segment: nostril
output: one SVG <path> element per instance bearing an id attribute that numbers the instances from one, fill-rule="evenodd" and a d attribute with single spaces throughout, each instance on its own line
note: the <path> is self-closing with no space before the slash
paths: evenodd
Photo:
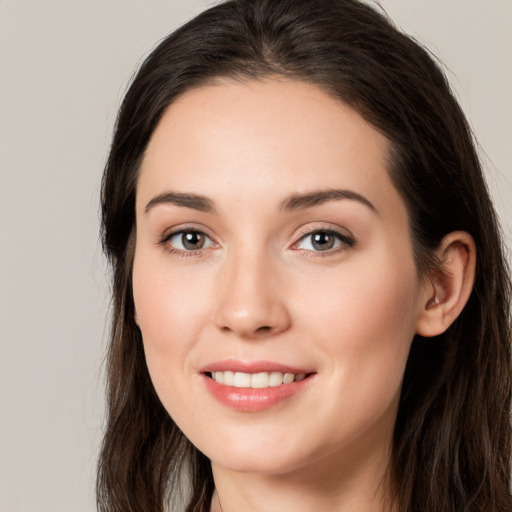
<path id="1" fill-rule="evenodd" d="M 264 333 L 270 331 L 272 328 L 269 326 L 261 326 L 263 327 L 259 327 L 256 331 L 258 333 Z"/>

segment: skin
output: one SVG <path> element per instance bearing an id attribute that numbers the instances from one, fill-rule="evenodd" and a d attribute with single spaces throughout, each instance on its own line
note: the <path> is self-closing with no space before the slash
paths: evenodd
<path id="1" fill-rule="evenodd" d="M 211 459 L 216 487 L 212 510 L 234 511 L 381 511 L 391 485 L 387 468 L 402 379 L 412 339 L 417 332 L 431 336 L 447 328 L 465 301 L 473 258 L 470 237 L 455 233 L 442 247 L 463 277 L 454 283 L 441 274 L 422 281 L 415 267 L 406 206 L 390 179 L 387 169 L 388 140 L 351 109 L 310 84 L 275 79 L 242 83 L 225 81 L 186 92 L 168 108 L 150 141 L 140 170 L 136 205 L 137 231 L 133 278 L 136 319 L 142 333 L 147 364 L 154 386 L 166 409 L 191 442 Z M 311 370 L 315 373 L 301 392 L 259 413 L 235 410 L 217 401 L 206 389 L 200 369 L 211 362 L 230 358 L 245 361 L 271 361 Z M 331 200 L 305 208 L 286 210 L 281 205 L 290 195 L 337 188 L 357 193 L 374 206 L 349 198 Z M 148 203 L 167 192 L 204 195 L 213 203 L 215 213 L 169 202 Z M 169 240 L 169 233 L 188 227 L 208 235 L 201 250 L 185 250 L 179 233 Z M 317 250 L 308 232 L 336 230 L 343 236 L 330 251 Z M 433 302 L 435 293 L 441 294 L 441 305 Z"/>

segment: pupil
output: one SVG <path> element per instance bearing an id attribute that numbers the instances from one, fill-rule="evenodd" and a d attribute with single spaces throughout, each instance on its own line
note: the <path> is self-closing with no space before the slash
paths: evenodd
<path id="1" fill-rule="evenodd" d="M 313 245 L 316 249 L 323 250 L 327 250 L 332 248 L 334 244 L 334 237 L 330 234 L 325 232 L 316 233 L 313 237 Z"/>
<path id="2" fill-rule="evenodd" d="M 204 236 L 197 232 L 187 232 L 183 234 L 182 240 L 184 248 L 193 250 L 202 248 L 204 241 Z"/>

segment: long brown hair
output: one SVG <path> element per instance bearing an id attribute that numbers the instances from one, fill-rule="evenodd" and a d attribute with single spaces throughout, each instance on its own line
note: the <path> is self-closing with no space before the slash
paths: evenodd
<path id="1" fill-rule="evenodd" d="M 444 235 L 456 230 L 468 231 L 475 239 L 478 260 L 474 290 L 462 314 L 444 334 L 432 339 L 414 338 L 406 371 L 394 436 L 392 468 L 399 511 L 447 512 L 510 511 L 511 427 L 510 423 L 511 379 L 510 283 L 498 225 L 468 124 L 443 74 L 428 52 L 394 27 L 384 14 L 357 0 L 230 0 L 208 9 L 163 40 L 142 65 L 125 96 L 117 121 L 113 142 L 103 178 L 102 199 L 102 239 L 113 270 L 113 311 L 111 339 L 107 363 L 108 389 L 108 421 L 99 463 L 97 486 L 98 509 L 103 512 L 162 512 L 188 480 L 190 493 L 185 493 L 186 511 L 207 512 L 214 488 L 209 460 L 195 449 L 173 422 L 155 394 L 146 365 L 140 332 L 135 323 L 131 282 L 135 221 L 135 200 L 138 169 L 151 136 L 165 110 L 181 93 L 221 77 L 245 80 L 277 75 L 312 83 L 352 107 L 389 139 L 393 151 L 388 171 L 408 207 L 418 271 L 428 271 L 433 252 Z"/>

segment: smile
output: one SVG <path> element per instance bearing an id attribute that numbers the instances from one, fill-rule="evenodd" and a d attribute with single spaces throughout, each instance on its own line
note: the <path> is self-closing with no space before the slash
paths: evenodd
<path id="1" fill-rule="evenodd" d="M 271 387 L 276 387 L 302 381 L 306 378 L 306 373 L 300 373 L 296 374 L 292 373 L 272 372 L 263 372 L 253 373 L 237 372 L 229 371 L 216 371 L 209 374 L 212 379 L 218 383 L 227 386 L 232 386 L 238 388 L 244 388 L 263 389 Z"/>
<path id="2" fill-rule="evenodd" d="M 301 368 L 295 368 L 278 363 L 268 362 L 245 362 L 229 360 L 215 363 L 201 369 L 200 374 L 208 392 L 217 401 L 233 410 L 243 412 L 260 412 L 286 402 L 293 397 L 299 395 L 315 381 L 317 376 L 317 372 Z"/>

